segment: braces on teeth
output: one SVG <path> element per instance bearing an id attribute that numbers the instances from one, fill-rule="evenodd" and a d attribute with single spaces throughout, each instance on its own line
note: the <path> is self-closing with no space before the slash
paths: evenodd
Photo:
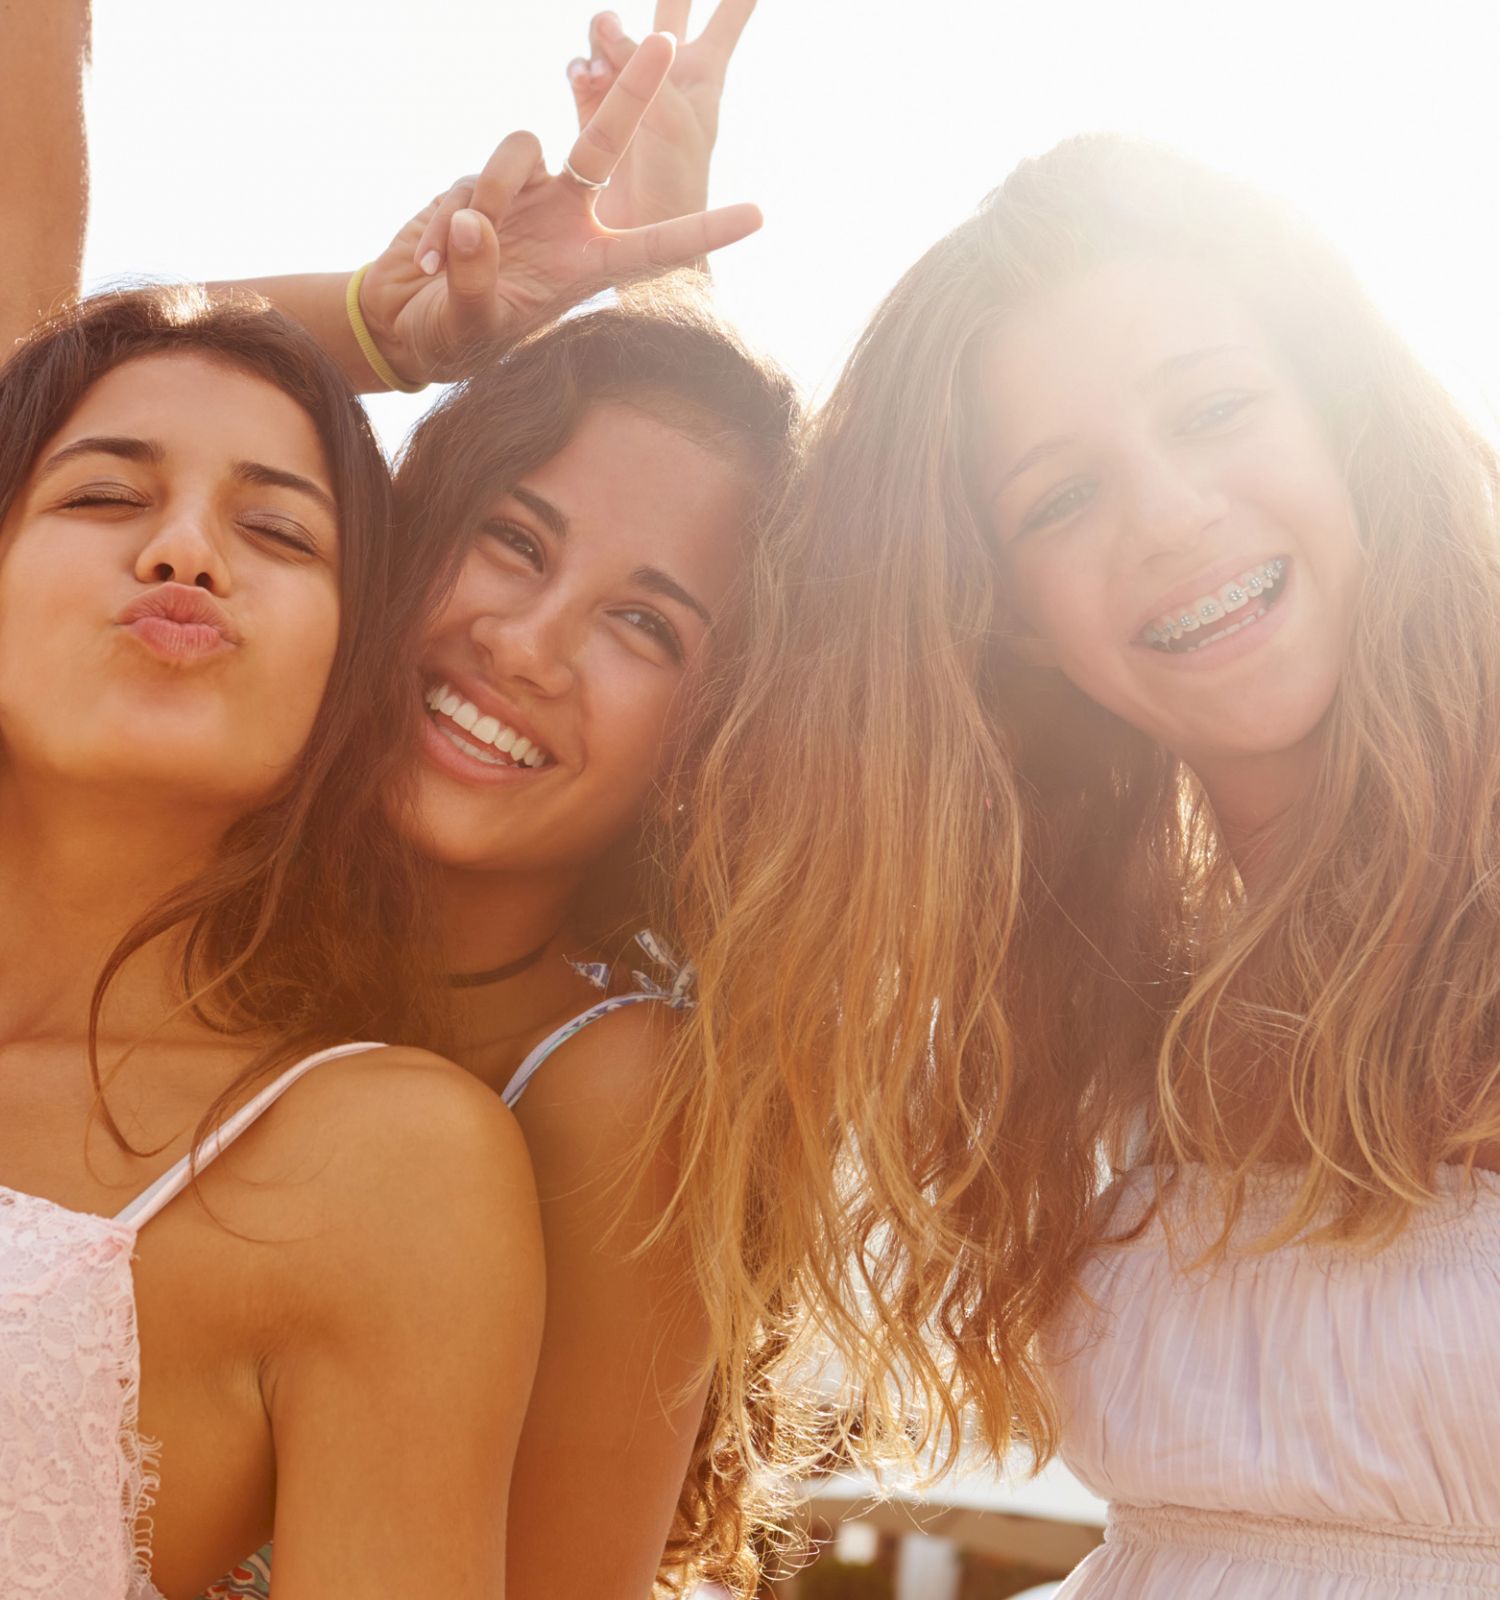
<path id="1" fill-rule="evenodd" d="M 1269 599 L 1286 571 L 1283 558 L 1274 558 L 1228 582 L 1216 595 L 1208 595 L 1181 611 L 1162 616 L 1144 630 L 1141 637 L 1148 646 L 1168 652 L 1187 635 L 1219 621 L 1257 599 Z M 1264 614 L 1265 606 L 1261 607 L 1230 629 L 1215 629 L 1213 637 L 1217 638 Z M 1196 649 L 1197 644 L 1180 647 L 1186 650 Z"/>

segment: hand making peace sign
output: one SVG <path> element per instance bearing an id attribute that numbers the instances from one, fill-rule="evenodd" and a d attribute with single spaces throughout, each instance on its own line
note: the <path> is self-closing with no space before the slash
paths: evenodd
<path id="1" fill-rule="evenodd" d="M 642 120 L 640 129 L 615 171 L 608 191 L 599 198 L 598 217 L 611 227 L 628 228 L 701 210 L 707 203 L 709 163 L 717 135 L 720 106 L 729 63 L 757 0 L 721 0 L 696 40 L 685 41 L 693 0 L 658 0 L 654 29 L 674 34 L 679 43 L 669 76 Z M 593 117 L 637 49 L 612 11 L 596 15 L 590 27 L 591 62 L 578 59 L 569 64 L 568 73 L 582 127 Z"/>
<path id="2" fill-rule="evenodd" d="M 738 205 L 624 229 L 607 228 L 595 213 L 602 187 L 616 171 L 672 68 L 676 48 L 670 35 L 650 35 L 633 52 L 583 128 L 559 175 L 548 174 L 535 136 L 519 132 L 502 141 L 480 174 L 462 179 L 405 225 L 365 275 L 360 291 L 361 312 L 383 355 L 408 382 L 457 378 L 472 368 L 474 350 L 509 339 L 610 284 L 694 260 L 754 232 L 762 222 L 757 207 Z"/>

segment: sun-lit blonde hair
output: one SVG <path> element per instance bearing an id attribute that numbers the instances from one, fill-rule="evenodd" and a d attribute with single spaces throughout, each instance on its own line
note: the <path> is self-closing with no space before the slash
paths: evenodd
<path id="1" fill-rule="evenodd" d="M 1091 137 L 1027 163 L 902 279 L 864 334 L 818 423 L 797 501 L 757 554 L 754 629 L 724 673 L 720 732 L 685 798 L 676 926 L 698 968 L 699 999 L 666 1108 L 684 1132 L 679 1222 L 693 1234 L 718 1350 L 762 1352 L 760 1367 L 720 1361 L 725 1413 L 745 1416 L 749 1391 L 802 1362 L 815 1329 L 842 1352 L 844 1442 L 869 1452 L 904 1441 L 950 1450 L 966 1427 L 997 1452 L 1019 1435 L 1043 1458 L 1056 1446 L 1056 1418 L 1034 1348 L 1093 1238 L 1105 1156 L 1144 1110 L 1148 1158 L 1165 1169 L 1205 1162 L 1233 1213 L 1256 1162 L 1291 1161 L 1306 1177 L 1277 1238 L 1313 1224 L 1375 1243 L 1433 1189 L 1434 1169 L 1500 1134 L 1500 593 L 1493 453 L 1378 314 L 1340 257 L 1293 213 L 1252 189 L 1152 146 Z M 1265 891 L 1249 904 L 1192 776 L 1164 751 L 1010 648 L 1005 580 L 969 480 L 987 436 L 972 372 L 998 316 L 1066 279 L 1120 256 L 1196 261 L 1239 294 L 1315 408 L 1350 485 L 1369 559 L 1356 625 L 1313 791 L 1284 823 Z"/>

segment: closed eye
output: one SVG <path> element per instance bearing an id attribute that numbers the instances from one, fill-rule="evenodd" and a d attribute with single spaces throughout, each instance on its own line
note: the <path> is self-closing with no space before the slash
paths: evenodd
<path id="1" fill-rule="evenodd" d="M 677 632 L 663 616 L 651 609 L 642 607 L 631 607 L 617 610 L 614 614 L 659 643 L 667 652 L 674 663 L 681 664 L 684 654 L 681 639 Z"/>
<path id="2" fill-rule="evenodd" d="M 520 525 L 501 518 L 490 518 L 481 523 L 481 533 L 515 553 L 537 571 L 542 571 L 544 564 L 544 552 L 538 541 Z"/>
<path id="3" fill-rule="evenodd" d="M 1061 521 L 1083 507 L 1093 495 L 1096 485 L 1086 480 L 1075 480 L 1061 486 L 1043 500 L 1029 513 L 1020 526 L 1020 533 L 1025 534 Z"/>
<path id="4" fill-rule="evenodd" d="M 105 506 L 115 506 L 129 508 L 140 508 L 145 502 L 137 492 L 123 487 L 111 488 L 91 488 L 78 491 L 62 501 L 61 506 L 65 509 L 78 509 Z"/>
<path id="5" fill-rule="evenodd" d="M 244 518 L 243 525 L 252 535 L 270 540 L 284 547 L 303 555 L 313 556 L 319 553 L 316 541 L 298 524 L 274 518 Z"/>

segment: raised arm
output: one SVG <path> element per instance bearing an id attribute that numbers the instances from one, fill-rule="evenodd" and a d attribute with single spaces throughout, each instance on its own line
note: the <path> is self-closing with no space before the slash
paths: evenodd
<path id="1" fill-rule="evenodd" d="M 405 225 L 367 272 L 359 289 L 359 308 L 380 364 L 405 385 L 463 377 L 480 356 L 609 285 L 686 263 L 746 236 L 761 224 L 756 207 L 740 205 L 619 229 L 605 226 L 596 215 L 597 202 L 671 69 L 675 46 L 666 34 L 643 40 L 584 126 L 560 174 L 548 174 L 534 136 L 520 132 L 503 141 L 481 173 L 461 180 Z M 356 388 L 367 392 L 387 387 L 358 341 L 345 305 L 346 273 L 248 281 L 245 286 L 260 292 L 304 324 L 337 359 Z"/>
<path id="2" fill-rule="evenodd" d="M 81 90 L 90 40 L 90 0 L 0 0 L 0 363 L 38 320 L 79 291 L 88 199 L 86 141 Z"/>

